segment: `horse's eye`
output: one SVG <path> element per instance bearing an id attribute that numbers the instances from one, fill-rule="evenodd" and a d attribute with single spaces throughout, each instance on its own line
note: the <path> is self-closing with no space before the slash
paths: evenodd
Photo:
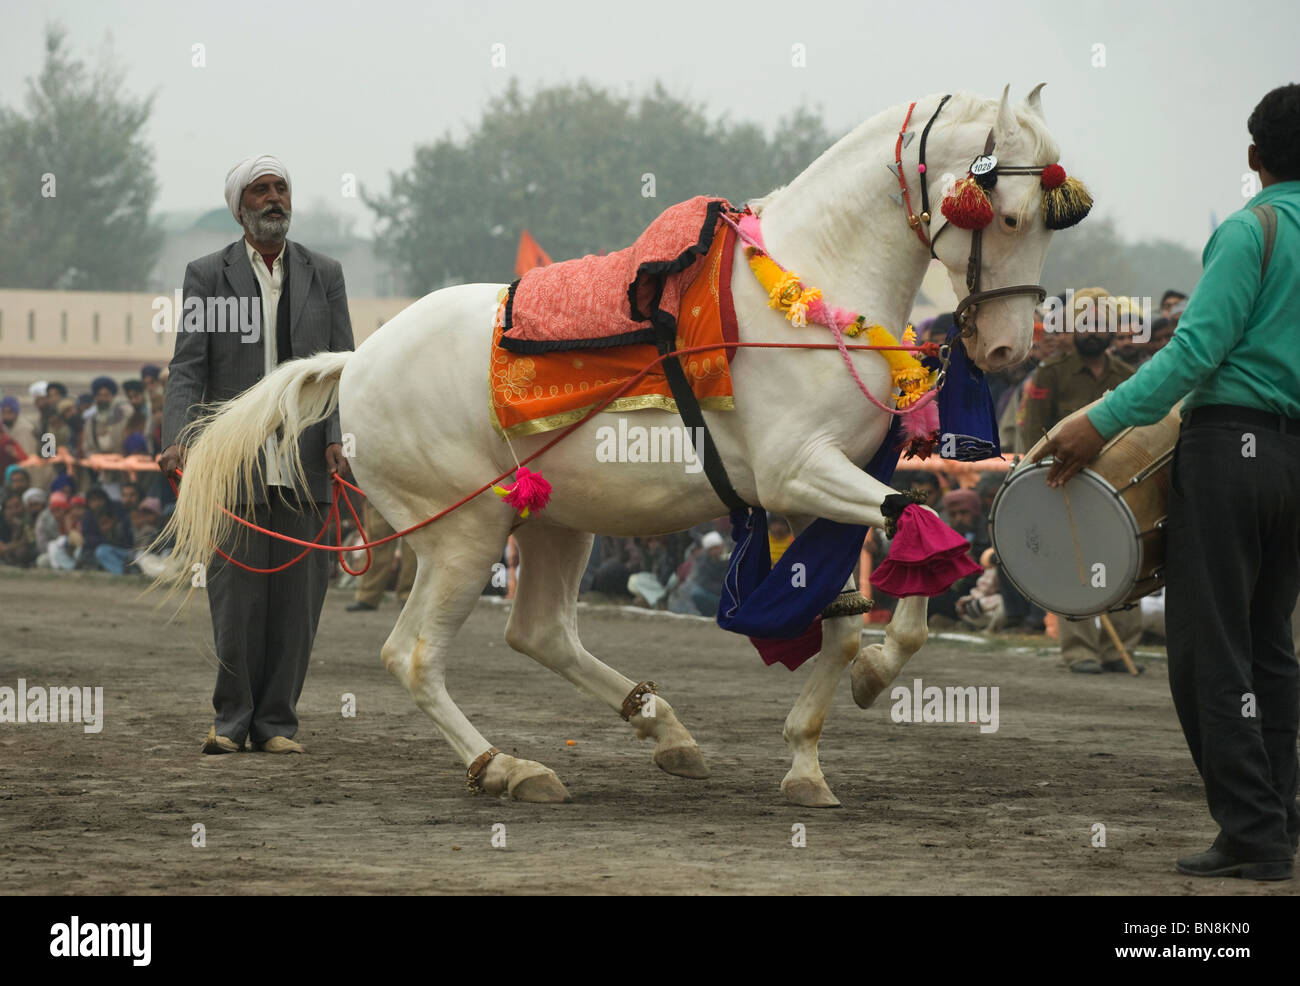
<path id="1" fill-rule="evenodd" d="M 1008 228 L 1013 228 L 1017 226 L 1017 219 L 1012 216 L 1004 216 L 1003 221 Z"/>

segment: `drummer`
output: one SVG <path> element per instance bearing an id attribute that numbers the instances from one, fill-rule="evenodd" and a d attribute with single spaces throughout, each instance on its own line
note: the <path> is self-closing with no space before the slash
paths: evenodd
<path id="1" fill-rule="evenodd" d="M 1297 728 L 1300 721 L 1300 670 L 1288 625 L 1300 591 L 1300 333 L 1295 315 L 1300 305 L 1300 84 L 1270 91 L 1249 116 L 1248 166 L 1258 173 L 1262 190 L 1215 229 L 1203 253 L 1203 274 L 1168 345 L 1093 410 L 1063 428 L 1038 456 L 1053 455 L 1048 485 L 1060 485 L 1097 456 L 1106 439 L 1124 428 L 1158 421 L 1181 397 L 1183 423 L 1172 469 L 1166 549 L 1166 619 L 1171 693 L 1188 746 L 1204 781 L 1210 813 L 1221 830 L 1208 851 L 1177 860 L 1178 871 L 1196 876 L 1278 880 L 1292 878 L 1300 824 L 1297 806 Z M 1265 229 L 1251 206 L 1271 206 L 1277 230 L 1267 270 L 1263 270 Z"/>
<path id="2" fill-rule="evenodd" d="M 1094 287 L 1072 292 L 1070 350 L 1042 362 L 1025 390 L 1022 419 L 1017 428 L 1019 450 L 1023 452 L 1034 445 L 1056 422 L 1096 400 L 1134 374 L 1133 369 L 1109 352 L 1117 327 L 1107 320 L 1116 310 L 1108 303 L 1109 293 L 1104 288 Z M 1127 672 L 1127 667 L 1109 636 L 1092 617 L 1076 620 L 1057 614 L 1061 660 L 1072 672 L 1098 675 L 1107 672 Z M 1111 614 L 1112 625 L 1130 654 L 1141 640 L 1142 624 L 1140 611 L 1136 607 Z"/>

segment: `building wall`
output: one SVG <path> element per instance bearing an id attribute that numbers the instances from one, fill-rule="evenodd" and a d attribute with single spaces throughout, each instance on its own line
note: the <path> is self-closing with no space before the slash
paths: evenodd
<path id="1" fill-rule="evenodd" d="M 11 370 L 30 368 L 137 368 L 144 363 L 166 364 L 173 353 L 174 333 L 153 331 L 155 293 L 131 293 L 0 290 L 0 368 Z M 349 296 L 349 310 L 357 345 L 415 300 L 410 298 L 358 298 Z"/>

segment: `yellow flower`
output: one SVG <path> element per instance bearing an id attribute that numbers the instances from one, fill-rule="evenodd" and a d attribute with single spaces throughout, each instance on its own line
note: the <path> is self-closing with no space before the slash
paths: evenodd
<path id="1" fill-rule="evenodd" d="M 787 311 L 798 299 L 802 291 L 802 286 L 799 282 L 798 275 L 788 271 L 782 273 L 769 290 L 769 308 Z"/>

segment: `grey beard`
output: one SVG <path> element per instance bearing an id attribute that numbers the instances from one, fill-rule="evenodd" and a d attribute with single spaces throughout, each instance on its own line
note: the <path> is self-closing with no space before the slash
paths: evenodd
<path id="1" fill-rule="evenodd" d="M 254 241 L 266 243 L 282 243 L 286 237 L 289 228 L 292 212 L 288 209 L 283 209 L 284 217 L 276 217 L 267 215 L 268 208 L 259 213 L 244 212 L 243 226 Z"/>

